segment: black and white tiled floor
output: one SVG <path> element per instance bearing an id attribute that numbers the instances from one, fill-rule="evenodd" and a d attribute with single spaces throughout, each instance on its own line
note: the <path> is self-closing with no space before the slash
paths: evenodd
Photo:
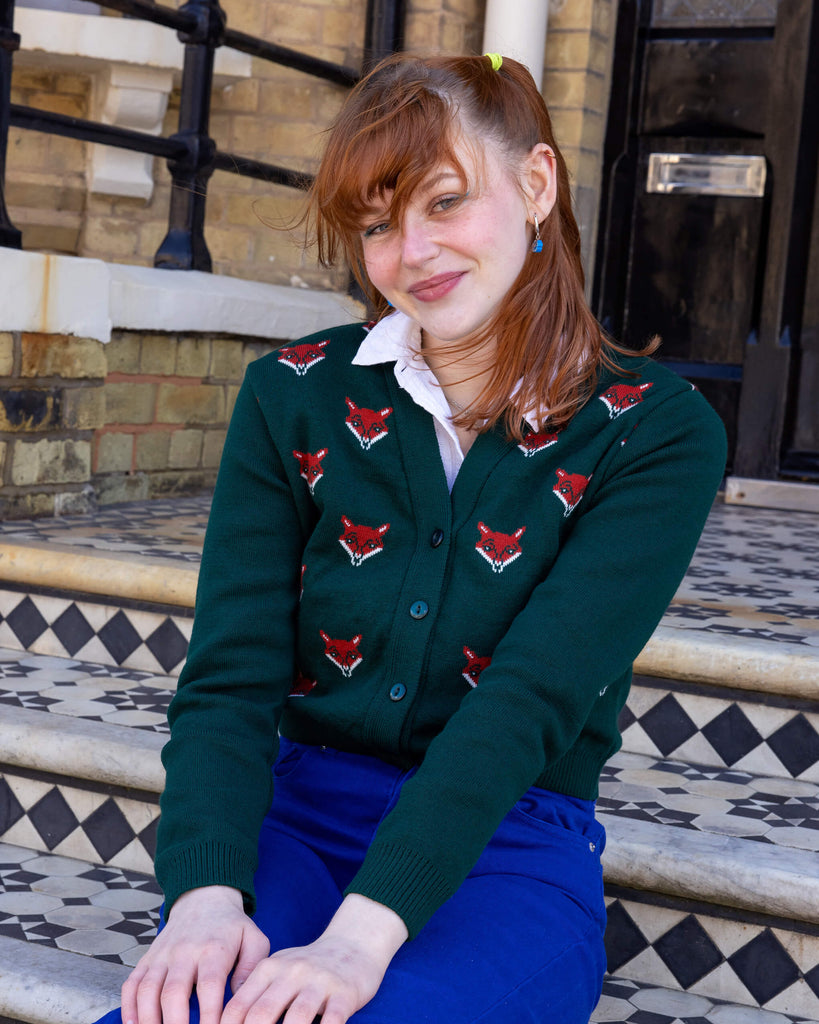
<path id="1" fill-rule="evenodd" d="M 751 1007 L 729 1003 L 686 992 L 672 991 L 646 984 L 640 984 L 617 976 L 605 978 L 601 999 L 591 1018 L 592 1024 L 813 1024 L 811 1019 L 766 1011 L 762 1013 Z"/>

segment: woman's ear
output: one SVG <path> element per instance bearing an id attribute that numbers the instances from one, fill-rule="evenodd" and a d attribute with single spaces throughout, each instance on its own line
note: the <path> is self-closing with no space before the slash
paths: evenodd
<path id="1" fill-rule="evenodd" d="M 523 189 L 530 207 L 541 223 L 545 221 L 556 202 L 557 184 L 556 161 L 554 151 L 546 143 L 537 143 L 524 160 L 522 180 Z"/>

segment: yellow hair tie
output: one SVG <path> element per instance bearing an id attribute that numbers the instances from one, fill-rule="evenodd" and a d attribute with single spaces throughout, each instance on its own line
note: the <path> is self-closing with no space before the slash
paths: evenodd
<path id="1" fill-rule="evenodd" d="M 497 53 L 485 53 L 484 56 L 489 58 L 493 71 L 499 71 L 502 65 L 502 61 L 503 59 L 501 55 Z"/>

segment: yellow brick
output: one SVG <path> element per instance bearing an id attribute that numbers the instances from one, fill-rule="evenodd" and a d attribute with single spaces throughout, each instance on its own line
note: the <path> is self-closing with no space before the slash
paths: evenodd
<path id="1" fill-rule="evenodd" d="M 616 10 L 615 5 L 615 0 L 595 0 L 592 23 L 595 32 L 604 37 L 608 38 L 613 36 L 615 25 Z"/>
<path id="2" fill-rule="evenodd" d="M 548 69 L 545 76 L 543 92 L 548 106 L 559 106 L 571 108 L 580 108 L 584 106 L 586 90 L 586 73 L 582 71 L 556 71 Z"/>
<path id="3" fill-rule="evenodd" d="M 447 10 L 460 15 L 467 20 L 475 20 L 482 17 L 483 13 L 483 4 L 476 0 L 445 0 L 444 6 Z"/>
<path id="4" fill-rule="evenodd" d="M 166 431 L 153 431 L 137 435 L 135 449 L 135 464 L 137 470 L 162 470 L 168 467 L 168 458 L 170 446 L 171 434 Z"/>
<path id="5" fill-rule="evenodd" d="M 600 0 L 558 0 L 558 3 L 550 3 L 549 18 L 549 29 L 568 28 L 590 28 L 593 22 L 595 2 L 599 4 Z"/>
<path id="6" fill-rule="evenodd" d="M 176 336 L 167 334 L 149 334 L 142 337 L 140 364 L 140 372 L 144 374 L 163 375 L 171 375 L 175 372 L 176 352 Z"/>
<path id="7" fill-rule="evenodd" d="M 605 87 L 605 80 L 603 75 L 592 72 L 586 74 L 586 88 L 584 105 L 586 109 L 602 114 L 607 109 L 608 101 L 608 97 Z"/>
<path id="8" fill-rule="evenodd" d="M 237 228 L 214 228 L 206 229 L 206 241 L 211 254 L 214 259 L 242 262 L 248 260 L 251 250 L 251 243 L 252 237 L 250 231 Z"/>
<path id="9" fill-rule="evenodd" d="M 44 432 L 57 426 L 59 421 L 58 406 L 54 391 L 34 388 L 28 389 L 13 388 L 0 391 L 0 430 L 7 432 L 20 432 L 39 431 Z"/>
<path id="10" fill-rule="evenodd" d="M 284 45 L 291 46 L 295 43 L 309 43 L 312 47 L 320 36 L 321 13 L 302 4 L 267 2 L 264 7 L 264 38 L 268 38 Z"/>
<path id="11" fill-rule="evenodd" d="M 234 380 L 240 380 L 243 372 L 243 357 L 241 340 L 214 339 L 212 343 L 211 363 L 209 373 L 210 378 Z"/>
<path id="12" fill-rule="evenodd" d="M 214 94 L 213 103 L 214 113 L 225 111 L 252 112 L 257 110 L 259 105 L 260 82 L 256 78 L 252 78 L 230 84 Z"/>
<path id="13" fill-rule="evenodd" d="M 50 517 L 55 515 L 56 500 L 60 495 L 37 493 L 22 494 L 0 497 L 0 518 L 7 520 L 20 519 L 31 519 L 41 517 Z"/>
<path id="14" fill-rule="evenodd" d="M 226 13 L 228 26 L 232 28 L 252 34 L 257 36 L 262 15 L 263 8 L 259 0 L 224 0 L 223 7 Z"/>
<path id="15" fill-rule="evenodd" d="M 15 65 L 13 73 L 13 84 L 17 89 L 39 90 L 51 93 L 56 92 L 56 75 L 39 69 L 29 69 Z"/>
<path id="16" fill-rule="evenodd" d="M 239 386 L 228 386 L 226 389 L 226 409 L 225 422 L 229 422 L 230 418 L 232 415 L 239 392 Z"/>
<path id="17" fill-rule="evenodd" d="M 411 18 L 408 18 L 405 32 L 407 49 L 424 53 L 428 53 L 439 49 L 441 34 L 441 15 L 437 12 L 421 12 Z"/>
<path id="18" fill-rule="evenodd" d="M 178 430 L 171 433 L 168 463 L 169 468 L 183 469 L 199 467 L 202 449 L 203 435 L 202 430 Z"/>
<path id="19" fill-rule="evenodd" d="M 96 458 L 96 472 L 130 472 L 132 468 L 134 439 L 132 434 L 119 432 L 108 432 L 99 437 Z"/>
<path id="20" fill-rule="evenodd" d="M 261 115 L 307 120 L 311 118 L 315 89 L 305 85 L 288 85 L 278 81 L 273 80 L 260 83 L 260 96 L 259 111 Z"/>
<path id="21" fill-rule="evenodd" d="M 106 371 L 106 363 L 103 346 L 100 342 L 90 339 L 76 338 L 71 336 L 25 333 L 21 337 L 21 377 L 58 377 L 74 379 L 103 378 Z"/>
<path id="22" fill-rule="evenodd" d="M 105 347 L 108 372 L 118 372 L 134 374 L 139 372 L 141 338 L 139 334 L 127 332 L 113 333 L 111 340 Z"/>
<path id="23" fill-rule="evenodd" d="M 321 38 L 325 44 L 345 47 L 352 38 L 353 27 L 357 20 L 349 9 L 337 9 L 329 9 L 324 13 Z"/>
<path id="24" fill-rule="evenodd" d="M 91 217 L 86 220 L 86 225 L 81 241 L 81 255 L 97 256 L 130 256 L 136 253 L 137 234 L 132 221 L 124 219 Z"/>
<path id="25" fill-rule="evenodd" d="M 69 74 L 57 74 L 54 84 L 55 91 L 59 93 L 67 93 L 88 94 L 90 87 L 90 79 L 81 75 Z"/>
<path id="26" fill-rule="evenodd" d="M 14 336 L 8 332 L 0 332 L 0 376 L 11 376 L 13 373 L 14 361 Z"/>
<path id="27" fill-rule="evenodd" d="M 151 383 L 119 382 L 117 383 L 107 383 L 105 387 L 106 403 L 106 424 L 132 424 L 141 425 L 153 423 L 157 385 Z"/>
<path id="28" fill-rule="evenodd" d="M 226 431 L 222 430 L 212 430 L 205 432 L 202 453 L 202 464 L 203 468 L 209 468 L 213 469 L 218 468 L 223 448 L 226 435 Z"/>
<path id="29" fill-rule="evenodd" d="M 202 378 L 206 376 L 210 365 L 210 339 L 182 337 L 178 340 L 175 372 L 178 376 Z"/>
<path id="30" fill-rule="evenodd" d="M 75 168 L 84 166 L 86 150 L 86 144 L 80 141 L 54 135 L 49 137 L 48 152 L 48 168 L 58 174 L 71 173 L 77 169 Z"/>
<path id="31" fill-rule="evenodd" d="M 11 177 L 19 170 L 26 172 L 33 167 L 43 167 L 47 165 L 49 151 L 48 143 L 49 137 L 44 133 L 10 128 L 9 132 L 7 154 L 7 174 Z"/>
<path id="32" fill-rule="evenodd" d="M 15 441 L 12 454 L 11 481 L 14 486 L 27 486 L 38 484 L 85 482 L 90 478 L 90 442 L 80 440 L 58 440 L 45 439 L 35 442 Z"/>
<path id="33" fill-rule="evenodd" d="M 82 96 L 74 95 L 64 95 L 45 93 L 33 93 L 29 99 L 29 105 L 44 110 L 73 117 L 87 117 L 87 104 Z"/>
<path id="34" fill-rule="evenodd" d="M 592 39 L 590 33 L 584 30 L 562 30 L 549 32 L 547 36 L 546 57 L 547 63 L 550 68 L 565 70 L 573 70 L 584 69 L 588 66 Z"/>
<path id="35" fill-rule="evenodd" d="M 464 53 L 465 47 L 465 26 L 462 21 L 445 17 L 442 27 L 441 38 L 441 48 L 443 52 L 458 55 Z"/>
<path id="36" fill-rule="evenodd" d="M 71 182 L 50 177 L 46 175 L 21 174 L 14 181 L 9 181 L 6 191 L 6 202 L 9 207 L 25 206 L 42 208 L 48 211 L 63 211 L 82 212 L 85 204 L 86 189 L 84 175 L 76 174 Z"/>
<path id="37" fill-rule="evenodd" d="M 217 385 L 190 385 L 182 386 L 162 383 L 158 388 L 156 422 L 161 423 L 187 424 L 191 425 L 225 423 L 225 397 L 222 387 Z"/>
<path id="38" fill-rule="evenodd" d="M 106 408 L 105 395 L 105 390 L 103 386 L 94 387 L 77 387 L 64 390 L 62 401 L 62 421 L 64 428 L 80 430 L 95 429 L 104 425 Z"/>

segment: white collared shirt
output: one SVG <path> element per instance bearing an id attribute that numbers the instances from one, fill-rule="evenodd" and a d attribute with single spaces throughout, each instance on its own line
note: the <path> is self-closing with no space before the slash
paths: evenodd
<path id="1" fill-rule="evenodd" d="M 354 365 L 373 365 L 394 361 L 394 371 L 397 382 L 415 402 L 433 417 L 436 436 L 449 490 L 451 491 L 458 472 L 464 460 L 464 455 L 451 419 L 451 410 L 440 385 L 421 354 L 421 332 L 419 324 L 397 310 L 374 326 L 364 339 L 352 361 Z"/>
<path id="2" fill-rule="evenodd" d="M 432 415 L 437 441 L 450 493 L 456 477 L 465 457 L 452 421 L 451 410 L 440 385 L 421 354 L 422 342 L 420 326 L 402 312 L 396 310 L 373 327 L 364 339 L 352 361 L 353 365 L 373 365 L 394 361 L 394 371 L 397 382 L 407 392 L 414 402 Z M 542 410 L 538 417 L 527 413 L 526 422 L 535 430 L 539 429 L 536 423 L 545 421 L 546 413 Z"/>

